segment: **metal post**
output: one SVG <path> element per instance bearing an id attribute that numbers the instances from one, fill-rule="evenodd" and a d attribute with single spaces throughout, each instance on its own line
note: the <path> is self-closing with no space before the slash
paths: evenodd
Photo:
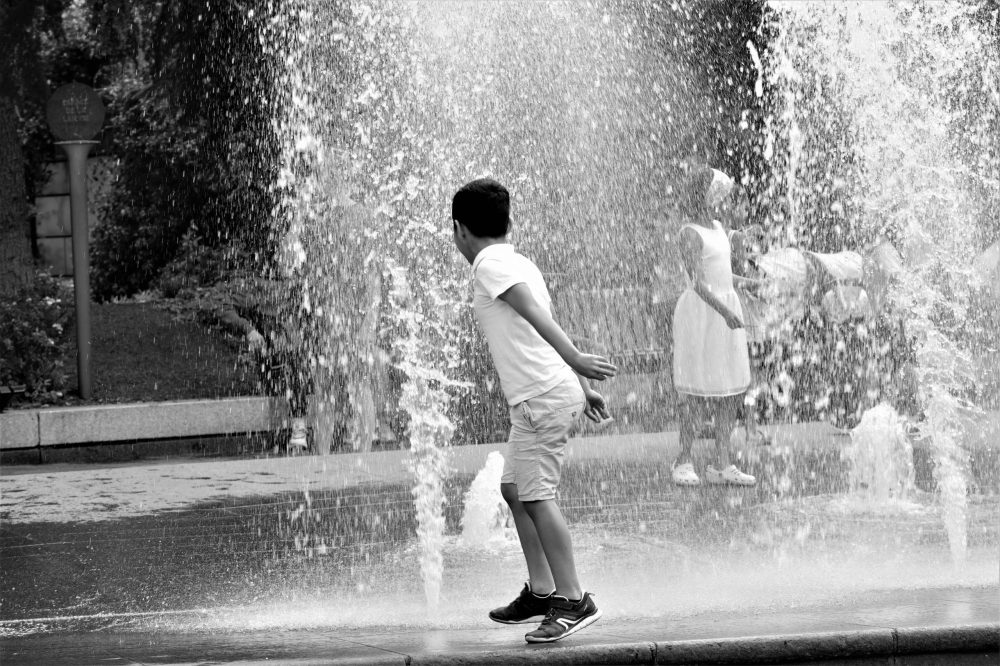
<path id="1" fill-rule="evenodd" d="M 87 180 L 87 157 L 90 149 L 99 142 L 91 140 L 57 141 L 67 154 L 70 189 L 74 290 L 76 314 L 78 387 L 80 395 L 84 400 L 90 400 L 92 393 L 91 368 L 91 333 L 89 267 L 89 238 Z"/>

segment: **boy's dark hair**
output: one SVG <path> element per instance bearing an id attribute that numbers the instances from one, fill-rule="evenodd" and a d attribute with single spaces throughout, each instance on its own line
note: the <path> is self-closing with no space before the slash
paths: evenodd
<path id="1" fill-rule="evenodd" d="M 492 238 L 504 236 L 508 233 L 510 222 L 510 196 L 508 190 L 498 182 L 489 178 L 481 178 L 468 183 L 458 190 L 452 200 L 452 218 L 465 226 L 474 236 Z"/>

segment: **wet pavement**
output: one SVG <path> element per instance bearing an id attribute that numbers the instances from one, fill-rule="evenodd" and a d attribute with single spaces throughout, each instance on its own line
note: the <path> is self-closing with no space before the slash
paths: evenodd
<path id="1" fill-rule="evenodd" d="M 523 629 L 470 621 L 469 627 L 385 632 L 337 629 L 285 630 L 269 632 L 106 632 L 8 639 L 3 642 L 4 664 L 269 663 L 406 663 L 677 663 L 683 655 L 685 663 L 733 663 L 720 661 L 743 653 L 744 664 L 769 653 L 774 660 L 879 657 L 884 664 L 893 656 L 939 654 L 941 663 L 996 663 L 995 647 L 1000 639 L 997 623 L 1000 610 L 995 589 L 938 589 L 876 594 L 839 605 L 828 604 L 791 610 L 773 609 L 752 614 L 733 612 L 691 616 L 670 620 L 617 618 L 604 620 L 556 645 L 529 646 L 519 638 Z M 931 647 L 919 644 L 920 637 L 932 639 Z"/>
<path id="2" fill-rule="evenodd" d="M 528 645 L 520 639 L 525 627 L 492 625 L 484 618 L 470 618 L 466 626 L 440 629 L 382 630 L 312 628 L 265 631 L 109 631 L 46 634 L 2 641 L 3 664 L 179 664 L 202 663 L 343 664 L 676 663 L 801 663 L 823 659 L 854 663 L 995 664 L 1000 656 L 1000 604 L 996 588 L 940 588 L 936 589 L 870 593 L 859 598 L 792 609 L 772 608 L 661 618 L 607 618 L 555 645 Z"/>
<path id="3" fill-rule="evenodd" d="M 617 435 L 574 440 L 561 503 L 572 525 L 581 575 L 606 613 L 599 623 L 553 646 L 529 646 L 522 641 L 525 628 L 492 625 L 484 613 L 516 593 L 524 571 L 515 539 L 502 528 L 490 543 L 469 545 L 459 537 L 463 495 L 494 445 L 452 449 L 453 476 L 446 489 L 447 534 L 440 602 L 433 612 L 424 600 L 405 451 L 296 458 L 174 459 L 105 465 L 6 466 L 0 472 L 0 592 L 0 660 L 3 664 L 184 663 L 793 663 L 819 658 L 898 663 L 937 653 L 938 663 L 996 663 L 1000 632 L 1000 528 L 996 493 L 972 496 L 967 508 L 968 550 L 956 565 L 933 493 L 919 493 L 908 501 L 874 507 L 848 492 L 841 455 L 845 438 L 815 423 L 773 430 L 775 445 L 745 453 L 745 464 L 763 479 L 758 489 L 678 489 L 667 482 L 676 434 Z"/>

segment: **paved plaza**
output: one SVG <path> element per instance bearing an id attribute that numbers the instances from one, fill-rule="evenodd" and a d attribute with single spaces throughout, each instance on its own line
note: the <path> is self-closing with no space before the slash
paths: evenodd
<path id="1" fill-rule="evenodd" d="M 523 642 L 524 627 L 492 625 L 484 613 L 516 592 L 524 572 L 515 540 L 502 534 L 484 548 L 464 545 L 458 535 L 463 494 L 496 445 L 454 447 L 450 453 L 455 482 L 449 487 L 441 598 L 436 611 L 428 609 L 420 582 L 419 553 L 413 538 L 411 479 L 405 451 L 297 457 L 166 458 L 109 464 L 6 465 L 0 475 L 3 613 L 0 655 L 4 664 L 273 663 L 470 663 L 805 663 L 816 658 L 854 663 L 996 663 L 1000 636 L 1000 595 L 995 496 L 979 497 L 969 507 L 969 548 L 962 566 L 950 565 L 943 529 L 929 493 L 908 507 L 856 508 L 837 467 L 845 437 L 819 423 L 772 429 L 774 445 L 746 453 L 751 469 L 780 476 L 799 490 L 776 502 L 773 482 L 755 490 L 706 488 L 682 491 L 666 481 L 677 433 L 593 436 L 572 441 L 563 504 L 578 543 L 580 569 L 606 614 L 596 625 L 553 646 L 529 646 Z"/>

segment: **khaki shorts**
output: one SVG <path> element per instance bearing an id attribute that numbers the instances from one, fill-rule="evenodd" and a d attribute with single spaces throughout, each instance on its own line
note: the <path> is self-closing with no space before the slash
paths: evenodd
<path id="1" fill-rule="evenodd" d="M 560 479 L 566 443 L 575 430 L 585 404 L 585 398 L 578 380 L 573 376 L 542 395 L 524 401 L 511 407 L 510 412 L 511 426 L 501 483 L 513 483 L 517 485 L 519 500 L 524 501 L 534 501 L 554 499 Z"/>

